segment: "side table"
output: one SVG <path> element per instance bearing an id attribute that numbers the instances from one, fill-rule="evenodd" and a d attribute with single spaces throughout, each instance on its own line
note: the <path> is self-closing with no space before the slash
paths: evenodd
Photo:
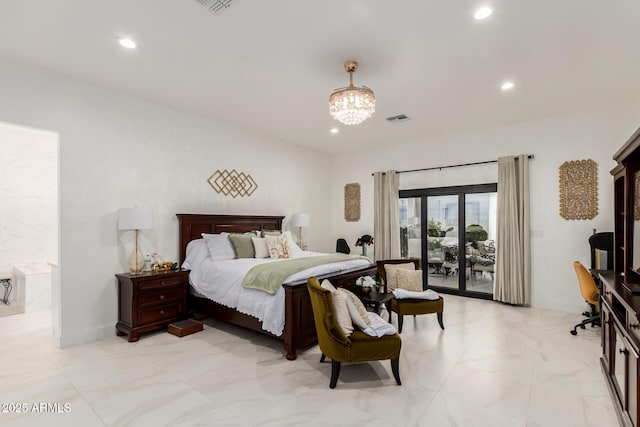
<path id="1" fill-rule="evenodd" d="M 357 292 L 356 294 L 365 306 L 371 306 L 376 314 L 380 314 L 380 308 L 382 304 L 385 304 L 388 312 L 390 312 L 390 302 L 394 297 L 393 293 L 388 293 L 380 292 L 374 289 L 372 289 L 367 295 L 361 291 Z"/>

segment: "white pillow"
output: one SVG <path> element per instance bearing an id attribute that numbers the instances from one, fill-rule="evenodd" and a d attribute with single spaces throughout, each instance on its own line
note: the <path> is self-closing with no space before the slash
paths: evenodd
<path id="1" fill-rule="evenodd" d="M 298 246 L 293 238 L 292 234 L 290 230 L 286 230 L 281 234 L 286 237 L 289 249 L 290 256 L 293 257 L 297 257 L 303 254 L 303 250 Z"/>
<path id="2" fill-rule="evenodd" d="M 208 247 L 212 259 L 217 260 L 228 260 L 236 258 L 235 250 L 229 238 L 229 233 L 211 234 L 201 233 Z"/>
<path id="3" fill-rule="evenodd" d="M 321 284 L 321 287 L 328 290 L 332 292 L 336 291 L 336 289 L 328 279 L 324 279 Z"/>
<path id="4" fill-rule="evenodd" d="M 290 257 L 288 244 L 287 240 L 285 236 L 279 235 L 281 236 L 267 236 L 265 237 L 269 251 L 270 257 L 274 259 L 285 259 Z"/>
<path id="5" fill-rule="evenodd" d="M 336 291 L 332 293 L 333 304 L 337 322 L 339 326 L 342 330 L 345 336 L 348 337 L 352 334 L 354 330 L 351 317 L 349 313 L 347 299 L 349 298 L 343 293 Z"/>
<path id="6" fill-rule="evenodd" d="M 321 282 L 321 287 L 331 292 L 336 320 L 339 326 L 347 337 L 351 335 L 354 330 L 348 304 L 349 304 L 347 295 L 344 293 L 340 293 L 332 284 L 329 280 L 325 279 Z"/>
<path id="7" fill-rule="evenodd" d="M 253 237 L 252 240 L 254 246 L 255 252 L 255 258 L 269 258 L 270 256 L 269 250 L 266 238 L 261 238 Z"/>
<path id="8" fill-rule="evenodd" d="M 190 270 L 196 268 L 201 264 L 203 260 L 209 257 L 210 255 L 207 245 L 204 239 L 197 239 L 189 242 L 186 249 L 186 255 L 185 260 L 182 265 L 182 268 Z"/>
<path id="9" fill-rule="evenodd" d="M 348 310 L 352 323 L 360 329 L 364 329 L 370 326 L 370 321 L 366 309 L 363 304 L 357 296 L 348 290 L 343 288 L 339 288 L 336 292 L 344 294 L 347 298 L 346 301 Z"/>

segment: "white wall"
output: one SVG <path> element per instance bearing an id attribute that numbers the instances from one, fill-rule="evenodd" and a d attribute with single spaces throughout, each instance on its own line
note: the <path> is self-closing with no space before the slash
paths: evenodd
<path id="1" fill-rule="evenodd" d="M 311 226 L 303 232 L 312 250 L 333 251 L 336 237 L 346 237 L 352 247 L 356 237 L 373 231 L 373 199 L 371 171 L 416 168 L 488 159 L 525 152 L 537 155 L 532 164 L 532 227 L 545 235 L 533 241 L 533 304 L 541 306 L 578 310 L 583 309 L 570 263 L 574 258 L 588 263 L 587 238 L 593 228 L 612 229 L 611 156 L 635 129 L 638 107 L 579 114 L 482 132 L 434 139 L 420 143 L 332 157 L 309 149 L 295 147 L 196 116 L 0 58 L 0 121 L 45 129 L 59 133 L 60 253 L 54 281 L 61 290 L 61 347 L 84 342 L 112 334 L 117 312 L 115 273 L 126 271 L 126 259 L 131 249 L 131 233 L 119 234 L 116 229 L 116 212 L 119 207 L 148 206 L 154 210 L 154 229 L 142 232 L 142 251 L 157 251 L 168 261 L 177 259 L 177 213 L 289 214 L 302 211 L 311 213 Z M 593 221 L 561 221 L 557 213 L 557 168 L 564 160 L 592 158 L 599 164 L 600 213 Z M 495 170 L 488 166 L 431 174 L 404 175 L 401 180 L 403 188 L 463 184 L 495 180 Z M 215 170 L 234 168 L 252 175 L 260 187 L 252 197 L 231 199 L 213 192 L 206 180 Z M 362 185 L 362 219 L 356 223 L 346 223 L 343 218 L 343 186 L 352 181 Z M 333 168 L 333 180 L 326 179 Z"/>
<path id="2" fill-rule="evenodd" d="M 344 237 L 352 245 L 360 234 L 373 232 L 373 180 L 371 173 L 375 171 L 415 169 L 497 159 L 500 155 L 533 154 L 536 158 L 530 162 L 531 194 L 531 233 L 540 236 L 532 238 L 532 306 L 580 312 L 584 307 L 572 265 L 575 259 L 588 265 L 590 261 L 587 239 L 594 228 L 600 231 L 613 231 L 613 202 L 612 179 L 609 172 L 614 165 L 612 155 L 627 139 L 640 124 L 636 104 L 517 124 L 512 126 L 472 133 L 435 138 L 422 142 L 335 156 L 332 188 L 333 230 L 335 238 Z M 559 195 L 558 168 L 564 161 L 591 159 L 598 164 L 598 214 L 593 220 L 567 221 L 559 217 Z M 497 182 L 497 164 L 482 165 L 400 175 L 400 189 L 408 189 Z M 359 182 L 362 188 L 362 220 L 356 223 L 346 223 L 343 216 L 343 186 L 351 182 Z"/>
<path id="3" fill-rule="evenodd" d="M 14 266 L 35 263 L 44 264 L 58 262 L 58 136 L 52 132 L 16 126 L 0 122 L 0 271 L 11 271 Z"/>
<path id="4" fill-rule="evenodd" d="M 178 249 L 176 213 L 289 214 L 302 211 L 311 213 L 312 225 L 304 232 L 311 249 L 332 247 L 331 236 L 326 234 L 331 218 L 322 214 L 328 204 L 327 170 L 330 165 L 330 156 L 321 153 L 272 140 L 202 118 L 28 66 L 0 58 L 0 121 L 53 130 L 60 135 L 60 282 L 62 311 L 60 345 L 66 346 L 89 341 L 114 333 L 113 326 L 117 318 L 117 290 L 114 274 L 127 270 L 126 259 L 131 250 L 132 233 L 117 233 L 116 212 L 118 208 L 138 205 L 153 208 L 154 229 L 142 231 L 141 247 L 143 252 L 157 251 L 167 260 L 177 260 Z M 233 168 L 252 175 L 259 187 L 251 197 L 233 198 L 216 194 L 205 180 L 216 170 Z"/>

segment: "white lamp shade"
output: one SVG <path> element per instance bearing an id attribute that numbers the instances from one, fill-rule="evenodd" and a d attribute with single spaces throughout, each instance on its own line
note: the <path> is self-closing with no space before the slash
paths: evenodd
<path id="1" fill-rule="evenodd" d="M 291 226 L 296 227 L 308 227 L 310 224 L 310 215 L 307 213 L 296 213 L 291 216 Z"/>
<path id="2" fill-rule="evenodd" d="M 123 208 L 118 210 L 118 230 L 134 230 L 149 229 L 153 227 L 152 212 L 150 208 L 135 207 L 133 208 Z"/>

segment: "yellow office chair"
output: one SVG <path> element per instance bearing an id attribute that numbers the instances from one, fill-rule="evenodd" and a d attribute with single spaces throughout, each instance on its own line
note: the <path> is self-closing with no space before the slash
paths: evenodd
<path id="1" fill-rule="evenodd" d="M 578 324 L 569 332 L 573 335 L 577 335 L 577 328 L 580 327 L 585 330 L 585 325 L 590 324 L 592 327 L 600 324 L 600 315 L 599 292 L 594 279 L 587 269 L 579 262 L 575 261 L 573 265 L 577 275 L 579 282 L 581 294 L 590 307 L 590 311 L 585 314 L 589 317 Z"/>

